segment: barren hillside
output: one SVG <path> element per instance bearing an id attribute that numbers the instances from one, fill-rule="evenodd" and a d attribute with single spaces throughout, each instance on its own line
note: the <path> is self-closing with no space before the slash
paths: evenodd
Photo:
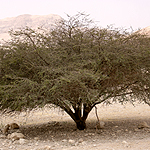
<path id="1" fill-rule="evenodd" d="M 50 28 L 51 26 L 51 24 L 55 23 L 57 19 L 58 20 L 62 18 L 58 15 L 53 14 L 42 16 L 35 15 L 23 14 L 25 15 L 21 15 L 16 17 L 1 19 L 0 22 L 0 40 L 4 39 L 5 40 L 9 39 L 8 31 L 11 29 L 15 29 L 15 30 L 19 28 L 21 28 L 27 26 L 34 28 L 36 28 L 40 26 L 47 28 Z"/>
<path id="2" fill-rule="evenodd" d="M 147 27 L 140 30 L 140 32 L 141 34 L 145 34 L 149 36 L 150 36 L 150 26 Z"/>
<path id="3" fill-rule="evenodd" d="M 31 27 L 35 29 L 38 27 L 50 28 L 52 24 L 56 22 L 58 20 L 62 18 L 58 15 L 54 14 L 44 15 L 45 16 L 39 15 L 35 15 L 23 14 L 25 15 L 21 15 L 16 17 L 1 19 L 0 22 L 0 42 L 2 39 L 7 40 L 10 38 L 8 32 L 10 29 L 14 29 L 15 30 L 19 28 L 21 28 L 27 26 Z M 147 27 L 140 30 L 140 33 L 142 33 L 146 34 L 150 36 L 150 26 Z"/>

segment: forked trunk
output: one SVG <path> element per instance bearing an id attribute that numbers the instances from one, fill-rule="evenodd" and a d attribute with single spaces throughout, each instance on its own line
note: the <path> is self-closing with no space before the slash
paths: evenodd
<path id="1" fill-rule="evenodd" d="M 75 109 L 74 117 L 75 117 L 74 121 L 75 121 L 77 128 L 78 129 L 80 130 L 84 130 L 86 127 L 86 119 L 87 119 L 89 112 L 90 114 L 91 108 L 86 106 L 86 104 L 85 104 L 81 107 L 79 107 Z"/>
<path id="2" fill-rule="evenodd" d="M 90 112 L 92 108 L 92 107 L 86 105 L 88 104 L 82 104 L 81 102 L 79 106 L 79 104 L 77 105 L 73 105 L 74 112 L 71 110 L 69 106 L 65 105 L 65 107 L 63 106 L 60 107 L 65 110 L 75 122 L 77 127 L 77 129 L 82 130 L 84 130 L 86 127 L 86 120 L 88 116 L 88 115 Z"/>

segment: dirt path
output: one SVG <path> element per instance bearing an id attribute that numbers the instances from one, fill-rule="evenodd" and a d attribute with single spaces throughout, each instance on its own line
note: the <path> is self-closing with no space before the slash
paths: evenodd
<path id="1" fill-rule="evenodd" d="M 0 137 L 0 150 L 10 150 L 8 149 L 17 150 L 64 150 L 78 150 L 76 149 L 88 150 L 86 149 L 95 150 L 150 150 L 150 129 L 148 128 L 138 129 L 138 126 L 140 123 L 145 121 L 150 126 L 150 107 L 146 105 L 142 104 L 136 104 L 136 107 L 134 107 L 130 104 L 123 106 L 119 104 L 115 104 L 110 106 L 106 106 L 98 105 L 98 113 L 100 120 L 105 121 L 105 128 L 100 130 L 96 131 L 95 127 L 96 119 L 95 112 L 94 110 L 91 112 L 87 121 L 87 129 L 83 131 L 77 131 L 74 123 L 67 114 L 61 112 L 60 110 L 56 109 L 51 110 L 47 108 L 40 110 L 35 110 L 28 114 L 24 113 L 18 115 L 10 116 L 6 116 L 1 115 L 1 127 L 8 123 L 14 122 L 18 123 L 21 127 L 21 132 L 26 136 L 25 140 L 21 139 L 21 140 L 12 141 L 8 139 Z"/>

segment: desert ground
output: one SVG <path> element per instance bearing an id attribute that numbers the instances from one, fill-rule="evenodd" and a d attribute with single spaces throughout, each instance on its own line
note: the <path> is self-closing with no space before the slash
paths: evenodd
<path id="1" fill-rule="evenodd" d="M 76 125 L 68 115 L 62 111 L 57 108 L 51 108 L 46 107 L 42 109 L 35 109 L 30 112 L 23 112 L 19 114 L 1 114 L 0 123 L 1 131 L 6 124 L 16 122 L 20 127 L 21 133 L 25 136 L 24 139 L 14 140 L 9 139 L 0 133 L 0 150 L 63 150 L 88 150 L 86 149 L 95 150 L 150 150 L 150 128 L 144 127 L 139 129 L 139 125 L 145 122 L 150 126 L 150 106 L 143 104 L 138 104 L 138 103 L 134 105 L 128 104 L 124 105 L 116 104 L 105 106 L 107 105 L 98 105 L 98 115 L 101 121 L 105 122 L 105 125 L 103 129 L 96 130 L 95 126 L 97 120 L 94 108 L 87 119 L 87 129 L 80 131 L 76 129 Z"/>

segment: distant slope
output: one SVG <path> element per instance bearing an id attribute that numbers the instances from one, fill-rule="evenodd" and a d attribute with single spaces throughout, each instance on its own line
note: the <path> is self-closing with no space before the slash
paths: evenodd
<path id="1" fill-rule="evenodd" d="M 150 26 L 149 26 L 145 28 L 144 28 L 139 31 L 139 33 L 148 35 L 149 37 L 150 35 Z"/>
<path id="2" fill-rule="evenodd" d="M 27 26 L 34 28 L 40 27 L 41 26 L 45 28 L 50 28 L 51 26 L 51 24 L 55 23 L 57 19 L 58 20 L 62 18 L 58 15 L 53 14 L 42 16 L 37 15 L 33 15 L 25 14 L 26 15 L 21 15 L 16 17 L 1 19 L 0 22 L 0 42 L 3 38 L 5 40 L 9 39 L 9 35 L 8 32 L 10 29 L 14 29 L 15 30 L 19 28 L 21 28 Z"/>
<path id="3" fill-rule="evenodd" d="M 61 19 L 61 17 L 59 15 L 53 14 L 46 15 L 42 16 L 38 15 L 34 15 L 24 14 L 25 15 L 21 15 L 16 17 L 1 19 L 0 22 L 0 41 L 2 41 L 2 39 L 7 40 L 10 38 L 8 32 L 10 29 L 14 29 L 15 30 L 19 28 L 21 28 L 27 26 L 31 27 L 35 29 L 38 27 L 50 28 L 52 24 L 56 22 L 56 21 Z M 143 33 L 148 35 L 149 37 L 150 35 L 150 26 L 147 27 L 142 29 L 138 32 L 142 34 Z"/>

